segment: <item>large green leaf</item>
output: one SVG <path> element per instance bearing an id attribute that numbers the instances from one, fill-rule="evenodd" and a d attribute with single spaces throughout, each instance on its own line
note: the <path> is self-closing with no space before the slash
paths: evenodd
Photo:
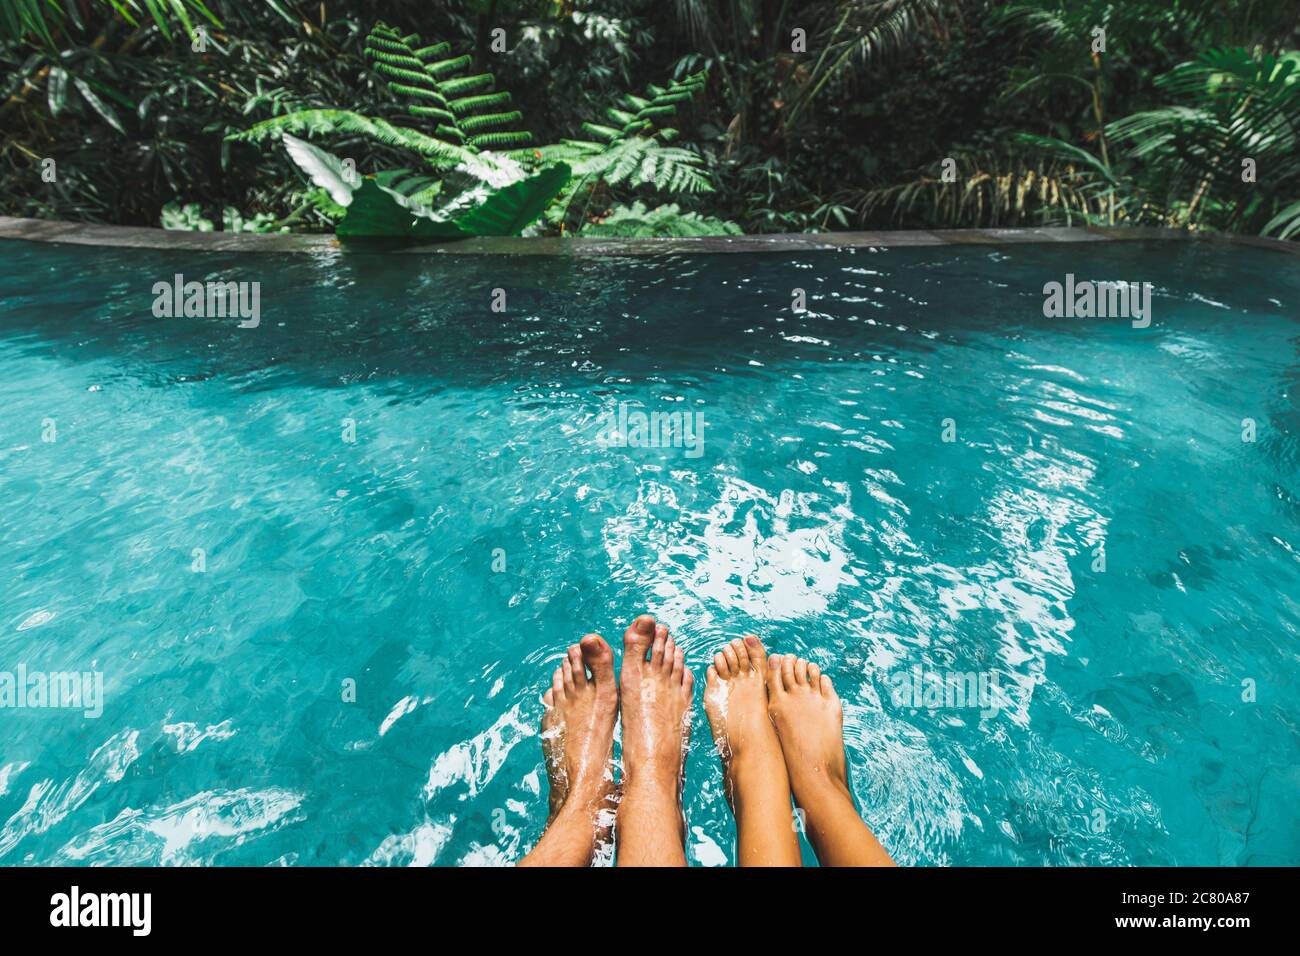
<path id="1" fill-rule="evenodd" d="M 315 184 L 325 189 L 333 200 L 341 206 L 347 206 L 351 203 L 354 192 L 360 185 L 360 180 L 354 168 L 350 170 L 340 158 L 312 144 L 285 133 L 282 138 L 286 150 L 295 163 L 302 169 Z"/>
<path id="2" fill-rule="evenodd" d="M 516 236 L 541 215 L 550 201 L 563 189 L 571 174 L 571 168 L 565 163 L 556 163 L 527 178 L 490 193 L 484 201 L 456 220 L 456 225 L 465 232 L 477 236 Z"/>
<path id="3" fill-rule="evenodd" d="M 431 195 L 427 189 L 413 196 L 368 177 L 353 194 L 345 216 L 338 226 L 337 233 L 342 238 L 407 238 L 424 240 L 451 241 L 477 236 L 515 236 L 541 215 L 546 206 L 563 187 L 572 173 L 566 164 L 555 164 L 526 179 L 483 194 L 480 189 L 455 197 L 438 212 L 420 203 L 420 198 Z M 469 201 L 474 204 L 466 211 L 458 211 Z"/>
<path id="4" fill-rule="evenodd" d="M 396 190 L 379 184 L 375 179 L 367 178 L 353 193 L 346 214 L 337 227 L 337 235 L 343 238 L 431 238 L 451 240 L 463 238 L 467 235 L 453 223 L 435 220 L 432 211 L 416 203 Z"/>

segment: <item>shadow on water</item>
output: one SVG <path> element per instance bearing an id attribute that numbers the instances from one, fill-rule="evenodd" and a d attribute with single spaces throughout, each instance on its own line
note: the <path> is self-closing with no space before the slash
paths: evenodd
<path id="1" fill-rule="evenodd" d="M 1072 348 L 1114 363 L 1113 378 L 1123 384 L 1136 354 L 1176 353 L 1189 373 L 1185 384 L 1212 404 L 1241 384 L 1235 360 L 1256 359 L 1275 368 L 1288 387 L 1251 411 L 1268 425 L 1258 438 L 1265 453 L 1281 465 L 1300 465 L 1300 324 L 1285 332 L 1300 314 L 1300 271 L 1291 257 L 1218 243 L 1143 242 L 866 249 L 790 253 L 608 258 L 338 252 L 259 255 L 76 247 L 6 240 L 7 267 L 0 276 L 0 347 L 63 363 L 103 363 L 115 370 L 103 382 L 147 389 L 216 381 L 238 392 L 364 386 L 398 405 L 440 393 L 489 388 L 529 403 L 574 390 L 599 398 L 632 390 L 725 389 L 738 377 L 781 378 L 796 369 L 836 372 L 833 389 L 868 387 L 883 361 L 953 386 L 978 380 L 1002 356 L 1050 356 Z M 1153 283 L 1154 322 L 1138 331 L 1125 320 L 1044 319 L 1043 283 L 1063 281 L 1064 273 Z M 153 316 L 154 286 L 176 277 L 260 283 L 258 326 L 242 329 L 235 318 L 160 318 Z M 1254 336 L 1244 324 L 1275 318 L 1270 334 Z M 1017 382 L 983 383 L 1013 393 Z M 1295 489 L 1278 487 L 1281 500 L 1293 501 Z M 1289 348 L 1277 350 L 1280 328 Z M 1025 415 L 1024 402 L 1007 410 Z M 1034 432 L 1032 414 L 1021 423 Z"/>
<path id="2" fill-rule="evenodd" d="M 0 280 L 0 339 L 20 339 L 25 349 L 48 349 L 55 360 L 109 359 L 147 386 L 229 376 L 240 388 L 343 386 L 392 379 L 453 387 L 549 380 L 599 384 L 605 379 L 699 376 L 790 362 L 847 363 L 978 340 L 1006 347 L 1042 329 L 1042 287 L 1077 259 L 1079 274 L 1153 281 L 1158 301 L 1176 287 L 1180 331 L 1223 317 L 1222 308 L 1294 315 L 1295 296 L 1285 303 L 1264 290 L 1300 290 L 1290 258 L 1210 245 L 1125 243 L 1060 246 L 942 247 L 800 253 L 610 258 L 507 256 L 404 255 L 340 252 L 323 255 L 247 255 L 55 246 L 8 241 L 9 266 Z M 155 318 L 153 286 L 181 274 L 185 279 L 260 282 L 260 323 L 242 330 L 233 318 Z M 1115 335 L 1124 327 L 1064 323 L 1053 334 Z M 800 289 L 808 311 L 795 314 Z"/>

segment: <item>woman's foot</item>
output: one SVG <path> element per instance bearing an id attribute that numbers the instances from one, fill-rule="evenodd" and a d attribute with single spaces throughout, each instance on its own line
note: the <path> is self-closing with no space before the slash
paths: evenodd
<path id="1" fill-rule="evenodd" d="M 614 677 L 612 649 L 599 635 L 590 634 L 569 648 L 561 665 L 553 674 L 551 687 L 543 696 L 542 743 L 550 788 L 547 828 L 535 848 L 519 865 L 588 866 L 599 841 L 607 839 L 612 825 L 614 787 L 611 760 L 614 729 L 618 713 L 618 692 Z"/>
<path id="2" fill-rule="evenodd" d="M 743 866 L 799 866 L 800 856 L 790 803 L 790 789 L 781 747 L 769 715 L 765 648 L 756 636 L 748 635 L 743 640 L 735 639 L 715 653 L 713 665 L 707 669 L 704 707 L 723 763 L 728 797 L 737 821 L 738 862 Z"/>
<path id="3" fill-rule="evenodd" d="M 828 866 L 894 865 L 887 852 L 882 848 L 855 810 L 849 786 L 842 728 L 842 705 L 829 677 L 821 673 L 818 666 L 794 655 L 773 655 L 768 659 L 767 676 L 769 711 L 779 739 L 797 808 L 804 813 L 806 830 L 821 863 Z"/>
<path id="4" fill-rule="evenodd" d="M 795 791 L 831 787 L 849 793 L 842 729 L 842 705 L 829 677 L 821 673 L 819 666 L 792 655 L 771 655 L 765 677 L 769 693 L 769 711 Z"/>
<path id="5" fill-rule="evenodd" d="M 694 678 L 684 664 L 684 655 L 665 626 L 657 624 L 651 615 L 640 615 L 626 631 L 620 680 L 624 776 L 617 824 L 618 844 L 617 856 L 619 865 L 685 865 L 684 841 L 685 827 L 680 802 Z"/>

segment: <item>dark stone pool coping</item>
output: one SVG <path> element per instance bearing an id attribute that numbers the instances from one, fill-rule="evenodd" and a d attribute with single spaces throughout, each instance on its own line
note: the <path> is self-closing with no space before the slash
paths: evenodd
<path id="1" fill-rule="evenodd" d="M 787 252 L 908 246 L 970 245 L 1167 239 L 1228 242 L 1300 255 L 1300 243 L 1259 237 L 1232 236 L 1156 228 L 1053 227 L 1035 228 L 872 231 L 653 239 L 538 238 L 481 238 L 459 242 L 407 246 L 391 250 L 401 254 L 503 254 L 611 256 L 687 253 Z M 343 248 L 336 238 L 327 235 L 206 233 L 4 217 L 0 215 L 0 238 L 99 246 L 159 249 L 185 249 L 227 252 L 300 253 L 332 252 Z"/>

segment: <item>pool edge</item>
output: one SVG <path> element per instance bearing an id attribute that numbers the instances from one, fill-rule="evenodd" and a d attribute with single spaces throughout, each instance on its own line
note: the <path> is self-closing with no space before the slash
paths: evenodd
<path id="1" fill-rule="evenodd" d="M 512 237 L 470 239 L 461 242 L 415 245 L 392 250 L 396 254 L 631 256 L 673 254 L 762 253 L 821 251 L 856 248 L 884 248 L 904 246 L 983 245 L 1125 241 L 1160 239 L 1220 241 L 1300 255 L 1300 243 L 1261 237 L 1191 232 L 1153 227 L 1028 227 L 999 229 L 899 230 L 649 239 L 561 238 L 557 237 L 532 238 Z M 0 216 L 0 238 L 92 246 L 159 249 L 184 249 L 226 252 L 313 253 L 340 251 L 344 248 L 334 236 L 295 234 L 244 234 L 174 231 L 148 227 L 115 226 Z"/>

